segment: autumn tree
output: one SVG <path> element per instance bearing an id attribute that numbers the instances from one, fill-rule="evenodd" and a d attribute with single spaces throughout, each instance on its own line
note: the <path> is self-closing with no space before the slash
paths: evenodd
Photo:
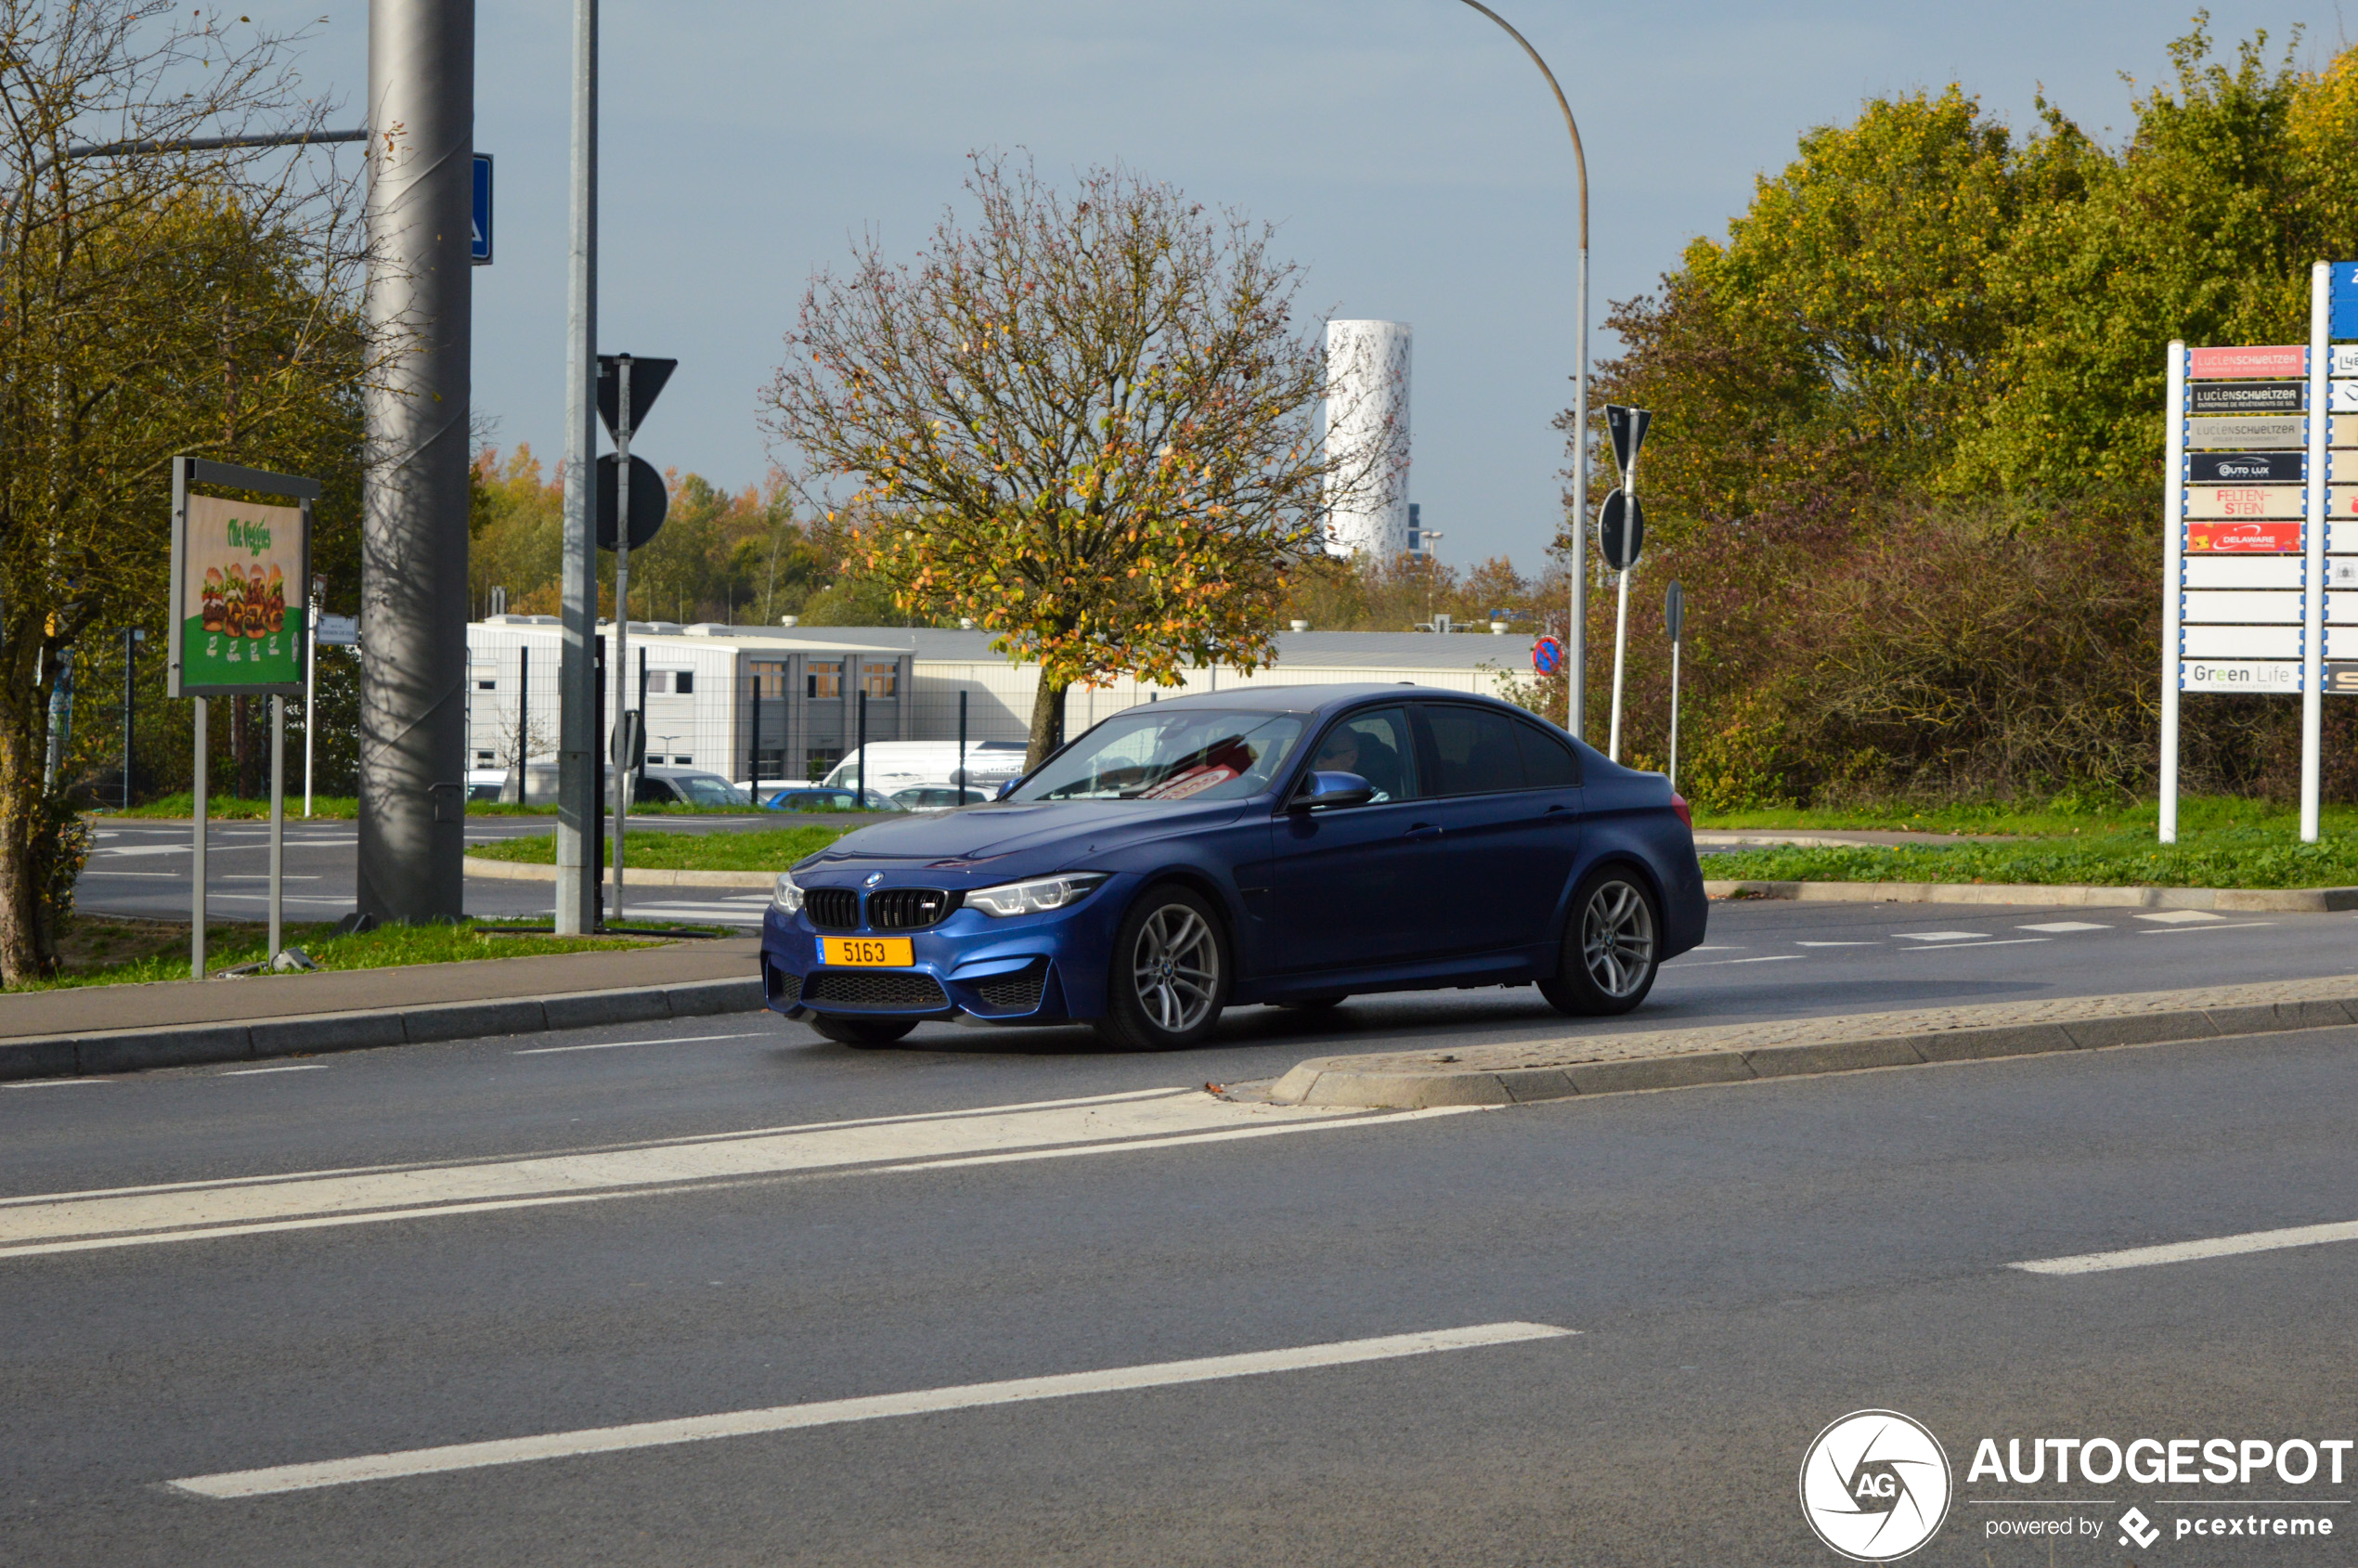
<path id="1" fill-rule="evenodd" d="M 970 227 L 947 214 L 915 262 L 896 266 L 872 241 L 844 276 L 823 272 L 810 283 L 783 365 L 765 395 L 765 428 L 821 498 L 857 522 L 860 563 L 888 584 L 900 607 L 922 621 L 967 617 L 994 633 L 998 651 L 1042 667 L 1029 748 L 1034 765 L 1051 750 L 1068 688 L 1123 675 L 1173 686 L 1188 663 L 1250 668 L 1269 662 L 1289 566 L 1315 547 L 1328 509 L 1391 477 L 1368 473 L 1374 455 L 1331 459 L 1321 450 L 1316 421 L 1328 382 L 1323 351 L 1293 325 L 1298 268 L 1270 254 L 1271 231 L 1235 214 L 1212 214 L 1172 187 L 1118 169 L 1089 169 L 1069 193 L 1051 188 L 1028 164 L 977 155 L 965 186 L 977 208 Z"/>
<path id="2" fill-rule="evenodd" d="M 0 980 L 15 984 L 52 967 L 59 866 L 71 860 L 77 826 L 44 777 L 50 695 L 63 660 L 84 640 L 129 624 L 162 631 L 168 552 L 170 459 L 178 452 L 319 475 L 346 497 L 357 487 L 360 382 L 372 362 L 355 310 L 361 257 L 354 188 L 323 152 L 186 149 L 191 138 L 317 130 L 327 107 L 304 97 L 287 65 L 289 39 L 149 0 L 0 0 Z M 138 141 L 146 146 L 122 157 L 71 157 L 71 144 Z"/>

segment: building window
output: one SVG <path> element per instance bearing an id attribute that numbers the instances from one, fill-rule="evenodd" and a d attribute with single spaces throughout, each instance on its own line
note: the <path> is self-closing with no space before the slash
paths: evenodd
<path id="1" fill-rule="evenodd" d="M 494 680 L 478 680 L 477 686 L 479 690 L 488 691 L 497 690 L 497 682 L 495 678 Z"/>
<path id="2" fill-rule="evenodd" d="M 478 751 L 475 755 L 478 765 L 488 766 L 493 765 L 495 761 L 495 754 L 490 751 Z"/>
<path id="3" fill-rule="evenodd" d="M 676 694 L 688 694 L 693 692 L 693 670 L 681 669 L 673 672 L 670 690 Z"/>
<path id="4" fill-rule="evenodd" d="M 757 699 L 782 699 L 787 695 L 785 684 L 787 675 L 784 665 L 757 663 L 750 666 L 754 685 L 754 694 Z"/>
<path id="5" fill-rule="evenodd" d="M 872 699 L 893 698 L 897 693 L 898 663 L 866 663 L 862 669 L 863 692 Z"/>
<path id="6" fill-rule="evenodd" d="M 834 700 L 842 698 L 843 666 L 841 662 L 813 662 L 806 667 L 807 697 L 816 700 Z"/>

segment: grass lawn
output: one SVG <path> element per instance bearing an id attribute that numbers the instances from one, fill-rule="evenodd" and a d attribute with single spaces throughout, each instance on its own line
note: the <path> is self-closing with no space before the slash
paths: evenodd
<path id="1" fill-rule="evenodd" d="M 284 938 L 287 946 L 301 949 L 322 969 L 357 969 L 649 946 L 649 939 L 558 937 L 543 935 L 486 936 L 473 928 L 476 923 L 458 926 L 386 927 L 366 934 L 339 936 L 331 923 L 288 924 Z M 58 978 L 9 989 L 19 991 L 188 979 L 189 931 L 187 925 L 77 914 L 60 942 L 61 973 Z M 267 929 L 262 926 L 215 925 L 208 929 L 208 969 L 215 972 L 266 957 Z"/>
<path id="2" fill-rule="evenodd" d="M 1767 848 L 1705 857 L 1705 876 L 1715 880 L 1872 881 L 2280 888 L 2358 885 L 2358 836 L 2352 833 L 2346 817 L 2339 833 L 2329 821 L 2318 844 L 2300 844 L 2296 823 L 2189 828 L 2183 820 L 2179 843 L 2161 846 L 2149 829 L 2026 837 L 2007 842 L 1887 847 Z"/>
<path id="3" fill-rule="evenodd" d="M 2150 840 L 2158 823 L 2156 801 L 2096 803 L 2061 796 L 2051 800 L 1950 804 L 1939 806 L 1874 805 L 1840 809 L 1768 809 L 1696 816 L 1697 829 L 1748 829 L 1911 831 L 1976 835 L 2070 836 L 2143 834 Z M 2181 839 L 2195 831 L 2235 827 L 2272 828 L 2298 839 L 2298 808 L 2250 798 L 2183 796 L 2180 802 Z M 2358 832 L 2358 807 L 2329 805 L 2322 812 L 2323 835 Z"/>
<path id="4" fill-rule="evenodd" d="M 732 870 L 782 871 L 862 824 L 856 823 L 843 825 L 813 825 L 768 830 L 688 834 L 652 830 L 628 834 L 625 859 L 629 868 L 642 870 Z M 554 835 L 513 838 L 496 844 L 470 846 L 467 852 L 473 858 L 553 866 L 556 849 Z M 607 864 L 612 864 L 612 840 L 607 839 Z"/>

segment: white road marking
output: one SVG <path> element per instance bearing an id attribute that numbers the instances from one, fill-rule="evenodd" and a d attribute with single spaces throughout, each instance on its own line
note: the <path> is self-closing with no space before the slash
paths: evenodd
<path id="1" fill-rule="evenodd" d="M 1795 945 L 1807 948 L 1838 948 L 1870 946 L 1880 946 L 1882 942 L 1873 940 L 1844 940 L 1840 941 L 1820 940 L 1797 940 Z"/>
<path id="2" fill-rule="evenodd" d="M 514 1051 L 510 1054 L 524 1056 L 600 1050 L 644 1045 L 662 1045 L 766 1037 L 773 1031 L 751 1031 L 737 1033 L 646 1040 L 630 1040 L 554 1047 L 535 1048 Z"/>
<path id="3" fill-rule="evenodd" d="M 2156 1265 L 2353 1240 L 2358 1240 L 2358 1222 L 2346 1222 L 2243 1233 L 2183 1242 L 2017 1263 L 2010 1266 L 2025 1271 L 2051 1275 L 2074 1275 Z"/>
<path id="4" fill-rule="evenodd" d="M 2134 915 L 2135 919 L 2164 925 L 2176 925 L 2219 921 L 2222 916 L 2196 910 L 2173 910 L 2160 913 L 2141 913 Z"/>
<path id="5" fill-rule="evenodd" d="M 1902 932 L 1895 934 L 1901 940 L 1926 942 L 1942 942 L 1966 940 L 1985 940 L 1989 934 L 1982 931 L 1951 931 Z"/>
<path id="6" fill-rule="evenodd" d="M 105 1078 L 66 1078 L 60 1079 L 15 1082 L 0 1084 L 0 1089 L 15 1090 L 36 1089 L 65 1086 L 77 1086 L 105 1082 Z"/>
<path id="7" fill-rule="evenodd" d="M 2194 934 L 2274 926 L 2275 922 L 2240 922 L 2201 927 L 2166 927 L 2161 929 L 2142 931 L 2136 934 L 2144 935 Z"/>
<path id="8" fill-rule="evenodd" d="M 226 1071 L 214 1075 L 219 1077 L 245 1076 L 310 1070 L 325 1070 L 330 1064 L 304 1064 Z"/>
<path id="9" fill-rule="evenodd" d="M 886 1169 L 921 1169 L 939 1161 L 984 1156 L 1160 1147 L 1197 1139 L 1362 1126 L 1430 1116 L 1434 1112 L 1380 1113 L 1228 1102 L 1189 1089 L 1141 1092 L 1129 1097 L 1037 1108 L 1010 1107 L 687 1139 L 624 1147 L 405 1168 L 313 1173 L 110 1193 L 40 1195 L 0 1200 L 0 1258 L 29 1256 L 645 1195 L 764 1178 Z"/>
<path id="10" fill-rule="evenodd" d="M 1736 951 L 1740 952 L 1745 950 L 1742 944 L 1714 945 L 1699 946 L 1689 951 L 1697 952 Z"/>
<path id="11" fill-rule="evenodd" d="M 217 1499 L 269 1495 L 368 1482 L 797 1430 L 909 1415 L 937 1413 L 1095 1393 L 1126 1392 L 1571 1337 L 1579 1331 L 1527 1322 L 1500 1322 L 1457 1328 L 843 1399 L 410 1450 L 179 1479 L 169 1484 L 181 1491 Z"/>
<path id="12" fill-rule="evenodd" d="M 1682 970 L 1699 967 L 1721 966 L 1742 964 L 1754 964 L 1765 962 L 1797 961 L 1807 955 L 1801 954 L 1781 954 L 1777 955 L 1733 960 L 1715 960 L 1701 964 L 1676 963 Z"/>
<path id="13" fill-rule="evenodd" d="M 1962 946 L 1950 946 L 1922 949 L 1916 951 L 1972 951 L 1991 946 L 2016 945 L 2050 941 L 2053 938 L 2041 937 L 1989 940 Z"/>
<path id="14" fill-rule="evenodd" d="M 2057 934 L 2112 929 L 2110 926 L 2103 924 L 2070 921 L 2021 925 L 2015 928 L 2030 931 Z"/>

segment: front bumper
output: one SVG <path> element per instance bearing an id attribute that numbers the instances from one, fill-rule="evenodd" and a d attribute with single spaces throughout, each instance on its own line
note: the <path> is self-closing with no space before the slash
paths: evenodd
<path id="1" fill-rule="evenodd" d="M 772 908 L 765 915 L 761 955 L 766 1004 L 772 1010 L 795 1018 L 817 1013 L 832 1016 L 908 1019 L 969 1018 L 989 1023 L 1052 1023 L 1102 1017 L 1112 920 L 1118 918 L 1125 895 L 1118 876 L 1067 910 L 1003 918 L 963 908 L 937 926 L 915 931 L 821 931 L 801 914 L 786 915 Z M 906 968 L 835 965 L 821 961 L 823 936 L 878 936 L 910 940 L 913 963 Z"/>

